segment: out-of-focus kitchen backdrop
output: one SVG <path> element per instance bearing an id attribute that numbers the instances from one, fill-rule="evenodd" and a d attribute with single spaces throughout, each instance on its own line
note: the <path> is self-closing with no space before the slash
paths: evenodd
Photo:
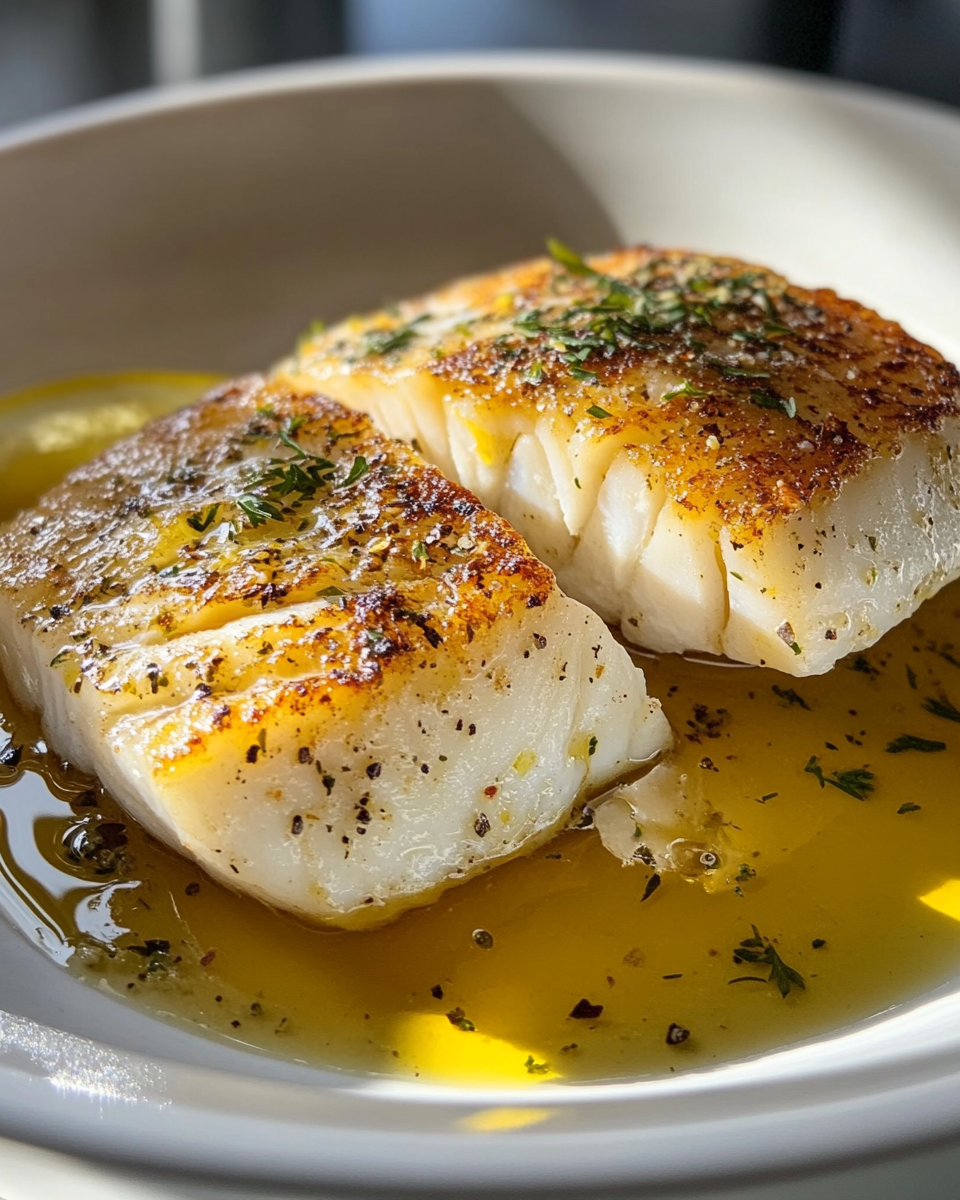
<path id="1" fill-rule="evenodd" d="M 0 0 L 0 127 L 111 94 L 267 64 L 350 55 L 505 49 L 571 49 L 639 51 L 773 64 L 881 85 L 960 105 L 960 0 Z"/>

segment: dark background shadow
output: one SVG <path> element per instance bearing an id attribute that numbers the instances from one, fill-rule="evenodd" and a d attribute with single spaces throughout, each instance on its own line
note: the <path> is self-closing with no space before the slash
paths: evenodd
<path id="1" fill-rule="evenodd" d="M 266 64 L 347 55 L 518 48 L 638 51 L 764 63 L 881 85 L 960 104 L 960 5 L 951 0 L 243 0 L 0 0 L 0 126 L 117 92 Z"/>

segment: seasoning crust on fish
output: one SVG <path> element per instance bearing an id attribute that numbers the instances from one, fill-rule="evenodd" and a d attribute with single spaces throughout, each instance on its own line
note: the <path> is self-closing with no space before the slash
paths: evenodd
<path id="1" fill-rule="evenodd" d="M 355 318 L 305 339 L 277 374 L 293 386 L 321 388 L 350 406 L 367 412 L 389 433 L 415 442 L 425 455 L 515 525 L 568 591 L 621 629 L 628 640 L 658 651 L 706 651 L 800 675 L 827 671 L 839 657 L 867 646 L 960 572 L 960 379 L 954 366 L 874 312 L 829 290 L 799 288 L 771 271 L 727 258 L 638 247 L 586 260 L 555 243 L 552 256 L 463 281 L 388 311 Z"/>
<path id="2" fill-rule="evenodd" d="M 146 827 L 230 885 L 305 917 L 350 926 L 377 923 L 432 899 L 445 887 L 537 845 L 559 829 L 585 800 L 635 773 L 670 742 L 666 721 L 628 657 L 593 613 L 561 594 L 551 573 L 506 523 L 404 446 L 380 436 L 366 419 L 333 402 L 254 380 L 225 385 L 196 406 L 154 423 L 76 471 L 0 532 L 0 653 L 19 701 L 42 711 L 49 742 L 75 765 L 94 774 Z"/>

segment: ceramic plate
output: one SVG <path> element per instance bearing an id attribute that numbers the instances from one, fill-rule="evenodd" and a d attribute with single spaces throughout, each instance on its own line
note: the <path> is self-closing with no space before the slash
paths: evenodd
<path id="1" fill-rule="evenodd" d="M 772 264 L 803 284 L 827 283 L 872 305 L 955 357 L 960 353 L 960 119 L 931 105 L 775 73 L 636 58 L 549 56 L 342 64 L 268 72 L 110 103 L 17 131 L 0 142 L 0 392 L 67 375 L 141 367 L 236 372 L 269 364 L 313 314 L 355 310 L 539 250 L 546 230 L 584 248 L 639 240 L 693 246 Z M 1 925 L 0 959 L 0 1133 L 119 1161 L 278 1181 L 304 1180 L 345 1187 L 471 1188 L 699 1185 L 810 1168 L 960 1135 L 960 992 L 951 988 L 812 1044 L 717 1069 L 646 1083 L 567 1087 L 545 1084 L 534 1093 L 479 1092 L 337 1075 L 234 1050 L 146 1017 L 75 981 L 8 925 Z"/>

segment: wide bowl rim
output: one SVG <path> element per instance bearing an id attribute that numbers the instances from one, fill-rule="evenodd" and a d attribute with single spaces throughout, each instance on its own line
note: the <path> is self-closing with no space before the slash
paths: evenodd
<path id="1" fill-rule="evenodd" d="M 927 1030 L 911 1051 L 883 1057 L 875 1045 L 884 1014 L 854 1031 L 808 1044 L 824 1051 L 806 1062 L 802 1046 L 766 1057 L 759 1077 L 750 1063 L 653 1082 L 563 1088 L 547 1085 L 533 1095 L 357 1080 L 325 1089 L 259 1079 L 131 1054 L 0 1013 L 0 1131 L 13 1137 L 116 1161 L 213 1174 L 352 1186 L 563 1189 L 602 1184 L 652 1187 L 796 1173 L 954 1138 L 960 1131 L 960 995 L 950 992 L 901 1010 L 889 1021 L 913 1020 L 924 1012 Z M 960 118 L 939 104 L 843 81 L 818 79 L 768 67 L 626 54 L 541 52 L 380 58 L 271 68 L 102 101 L 28 122 L 0 135 L 0 157 L 124 123 L 137 123 L 166 113 L 318 90 L 488 82 L 621 83 L 656 80 L 722 87 L 748 78 L 754 87 L 821 94 L 840 105 L 866 106 L 878 113 L 906 114 L 944 128 L 960 149 Z M 459 1123 L 466 1115 L 497 1106 L 534 1112 L 537 1118 L 508 1131 L 477 1133 Z M 864 1062 L 831 1061 L 831 1044 L 868 1047 Z M 595 1117 L 607 1104 L 627 1118 L 605 1125 Z M 305 1119 L 269 1118 L 273 1101 L 279 1114 L 302 1107 Z M 403 1109 L 407 1126 L 383 1121 Z M 579 1128 L 577 1112 L 595 1114 Z"/>

